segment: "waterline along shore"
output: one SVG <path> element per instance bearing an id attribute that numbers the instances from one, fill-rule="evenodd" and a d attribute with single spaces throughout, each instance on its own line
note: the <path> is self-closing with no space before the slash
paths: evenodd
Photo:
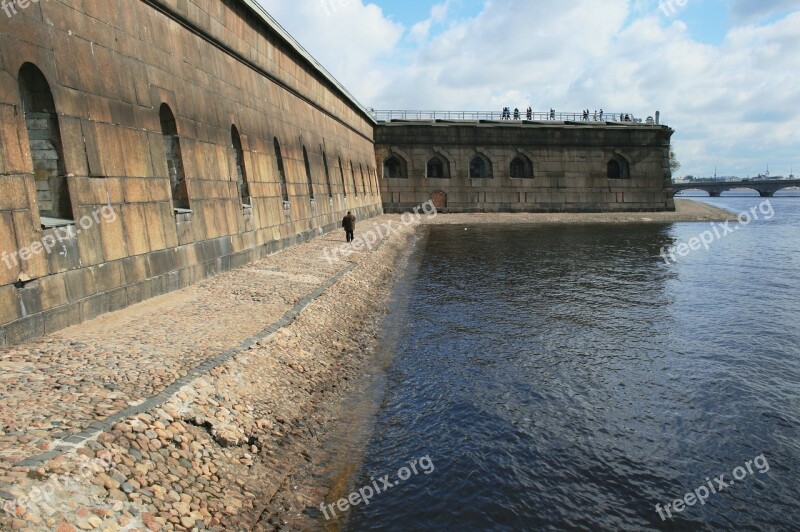
<path id="1" fill-rule="evenodd" d="M 4 407 L 0 416 L 0 528 L 15 530 L 109 530 L 272 529 L 286 522 L 284 518 L 321 504 L 296 495 L 288 480 L 296 471 L 312 467 L 310 456 L 335 418 L 333 405 L 349 395 L 352 381 L 363 371 L 380 338 L 380 322 L 397 269 L 421 233 L 417 224 L 404 223 L 400 216 L 388 215 L 360 222 L 356 234 L 390 223 L 376 245 L 331 259 L 325 251 L 342 245 L 343 233 L 334 232 L 187 288 L 33 341 L 0 350 L 4 369 L 0 381 Z M 425 223 L 553 223 L 725 221 L 731 214 L 700 203 L 679 200 L 676 213 L 610 214 L 434 215 L 419 220 Z"/>
<path id="2" fill-rule="evenodd" d="M 425 222 L 432 224 L 545 224 L 639 223 L 670 223 L 693 222 L 734 221 L 738 218 L 731 212 L 708 204 L 693 200 L 675 198 L 675 211 L 645 212 L 567 213 L 479 213 L 457 214 L 442 214 Z"/>

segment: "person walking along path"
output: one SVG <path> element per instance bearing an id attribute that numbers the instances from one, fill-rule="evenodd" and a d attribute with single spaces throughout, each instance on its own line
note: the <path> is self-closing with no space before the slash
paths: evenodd
<path id="1" fill-rule="evenodd" d="M 342 226 L 345 230 L 346 240 L 349 243 L 353 241 L 356 222 L 356 217 L 349 210 L 346 215 L 342 221 Z"/>

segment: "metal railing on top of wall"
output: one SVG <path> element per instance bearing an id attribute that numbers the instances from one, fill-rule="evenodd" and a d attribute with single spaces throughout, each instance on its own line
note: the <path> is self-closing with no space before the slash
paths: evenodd
<path id="1" fill-rule="evenodd" d="M 530 116 L 525 110 L 520 110 L 518 114 L 513 110 L 508 112 L 498 111 L 452 111 L 430 110 L 381 110 L 369 109 L 370 113 L 379 121 L 404 120 L 450 120 L 477 121 L 481 120 L 500 121 L 504 120 L 517 121 L 548 121 L 599 122 L 613 122 L 657 125 L 658 121 L 652 117 L 641 118 L 629 113 L 590 112 L 587 116 L 584 112 L 531 112 Z"/>

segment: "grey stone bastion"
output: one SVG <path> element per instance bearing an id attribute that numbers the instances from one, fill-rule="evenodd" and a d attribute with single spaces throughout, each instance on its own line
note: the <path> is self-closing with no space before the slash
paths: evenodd
<path id="1" fill-rule="evenodd" d="M 670 139 L 674 131 L 667 126 L 625 122 L 497 121 L 394 120 L 380 123 L 376 128 L 376 150 L 384 212 L 403 212 L 432 199 L 439 209 L 445 212 L 589 212 L 674 211 L 669 154 Z"/>

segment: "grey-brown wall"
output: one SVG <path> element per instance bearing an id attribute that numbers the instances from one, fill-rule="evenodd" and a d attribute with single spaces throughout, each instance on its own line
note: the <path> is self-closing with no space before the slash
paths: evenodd
<path id="1" fill-rule="evenodd" d="M 382 212 L 378 189 L 371 117 L 240 0 L 51 0 L 30 5 L 9 18 L 0 11 L 0 253 L 0 345 L 22 341 L 196 282 L 206 276 L 242 264 L 337 226 L 345 210 L 353 209 L 363 218 Z M 19 81 L 20 69 L 29 62 L 42 72 L 52 93 L 63 152 L 63 171 L 75 224 L 51 252 L 28 253 L 26 261 L 12 255 L 52 236 L 53 230 L 42 230 L 39 201 L 47 198 L 47 186 L 35 171 Z M 176 118 L 191 213 L 175 213 L 159 111 L 165 102 Z M 230 126 L 240 131 L 252 207 L 242 207 Z M 289 204 L 284 206 L 272 138 L 280 140 L 288 183 Z M 302 148 L 308 151 L 316 201 L 310 201 Z M 329 192 L 321 151 L 327 155 L 332 188 Z M 353 190 L 349 172 L 351 161 L 356 167 L 358 188 Z M 373 179 L 363 191 L 358 165 Z M 344 162 L 345 188 L 339 175 L 338 158 Z"/>
<path id="2" fill-rule="evenodd" d="M 381 186 L 385 212 L 402 212 L 429 200 L 434 193 L 446 195 L 446 212 L 581 212 L 674 210 L 669 162 L 669 147 L 672 130 L 663 126 L 629 123 L 601 123 L 523 122 L 513 121 L 464 123 L 452 122 L 397 121 L 380 123 L 376 129 L 376 158 L 381 178 Z M 469 163 L 477 154 L 481 154 L 493 164 L 492 179 L 470 179 Z M 435 155 L 450 163 L 450 179 L 426 178 L 426 164 Z M 384 162 L 393 154 L 402 159 L 407 167 L 407 178 L 388 179 L 384 177 Z M 511 179 L 511 161 L 518 156 L 525 156 L 533 165 L 533 178 Z M 630 179 L 607 179 L 607 164 L 613 157 L 629 162 Z"/>

